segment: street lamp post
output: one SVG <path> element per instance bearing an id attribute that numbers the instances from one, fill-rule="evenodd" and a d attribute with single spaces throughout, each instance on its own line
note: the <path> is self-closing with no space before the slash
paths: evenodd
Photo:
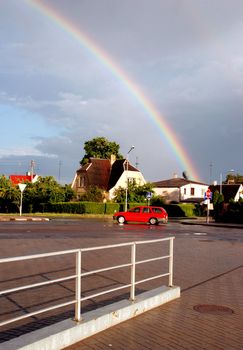
<path id="1" fill-rule="evenodd" d="M 127 154 L 126 159 L 126 182 L 125 197 L 125 212 L 127 211 L 128 193 L 128 165 L 129 153 L 136 147 L 132 146 L 131 147 Z"/>
<path id="2" fill-rule="evenodd" d="M 27 184 L 20 184 L 22 183 L 18 184 L 19 188 L 21 192 L 20 205 L 20 216 L 22 216 L 22 207 L 23 193 L 25 189 L 26 185 Z"/>

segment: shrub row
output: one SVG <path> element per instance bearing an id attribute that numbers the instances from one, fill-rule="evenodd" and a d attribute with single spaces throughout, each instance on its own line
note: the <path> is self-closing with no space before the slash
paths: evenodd
<path id="1" fill-rule="evenodd" d="M 119 207 L 120 205 L 116 203 L 109 203 L 87 202 L 62 202 L 60 203 L 56 203 L 45 205 L 43 209 L 43 212 L 61 213 L 84 214 L 112 214 L 116 211 L 119 211 Z"/>
<path id="2" fill-rule="evenodd" d="M 196 216 L 196 208 L 195 204 L 188 203 L 186 204 L 164 204 L 163 206 L 166 211 L 167 211 L 169 217 L 191 217 Z"/>
<path id="3" fill-rule="evenodd" d="M 220 222 L 234 223 L 243 224 L 243 201 L 241 200 L 237 202 L 232 201 L 228 204 L 224 205 L 223 204 L 214 210 L 214 215 L 215 221 Z"/>
<path id="4" fill-rule="evenodd" d="M 112 215 L 115 212 L 124 210 L 124 204 L 114 203 L 108 203 L 86 202 L 65 202 L 61 203 L 48 204 L 43 205 L 43 212 L 62 213 L 85 214 L 108 214 Z M 196 209 L 194 204 L 165 204 L 163 206 L 168 213 L 169 217 L 191 217 L 196 215 Z M 144 203 L 129 203 L 127 208 L 131 208 L 135 206 L 144 205 Z"/>

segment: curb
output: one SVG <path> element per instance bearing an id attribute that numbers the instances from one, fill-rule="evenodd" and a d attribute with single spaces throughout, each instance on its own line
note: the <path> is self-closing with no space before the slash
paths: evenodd
<path id="1" fill-rule="evenodd" d="M 243 229 L 243 225 L 237 224 L 218 223 L 212 222 L 207 223 L 202 221 L 203 222 L 195 222 L 185 221 L 181 221 L 181 224 L 186 225 L 198 225 L 205 226 L 220 227 L 235 228 L 239 229 Z"/>
<path id="2" fill-rule="evenodd" d="M 171 301 L 180 297 L 180 287 L 176 286 L 171 287 L 163 286 L 156 289 L 146 292 L 137 296 L 136 300 L 132 302 L 128 300 L 124 300 L 84 314 L 81 322 L 77 323 L 70 319 L 60 322 L 56 324 L 24 335 L 4 343 L 0 345 L 0 350 L 34 350 L 38 349 L 47 350 L 57 350 L 65 348 L 95 334 L 134 317 L 147 311 Z"/>
<path id="3" fill-rule="evenodd" d="M 38 222 L 49 221 L 49 218 L 35 217 L 0 217 L 0 222 L 2 221 L 7 222 L 11 221 L 24 222 L 30 222 L 30 221 L 34 222 Z"/>

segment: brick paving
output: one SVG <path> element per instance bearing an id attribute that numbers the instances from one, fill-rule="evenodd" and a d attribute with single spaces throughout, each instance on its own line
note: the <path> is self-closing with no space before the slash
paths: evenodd
<path id="1" fill-rule="evenodd" d="M 181 298 L 177 300 L 152 310 L 146 313 L 84 340 L 65 349 L 72 350 L 131 349 L 174 349 L 216 349 L 243 350 L 243 298 L 242 294 L 243 286 L 243 267 L 235 270 L 186 290 L 182 292 Z M 232 314 L 221 312 L 216 310 L 215 313 L 201 313 L 194 310 L 194 306 L 199 304 L 225 306 L 233 310 Z"/>
<path id="2" fill-rule="evenodd" d="M 179 299 L 87 339 L 68 348 L 69 350 L 84 349 L 162 349 L 243 349 L 243 259 L 241 237 L 243 238 L 243 232 L 235 231 L 238 240 L 232 241 L 223 239 L 219 240 L 200 236 L 191 237 L 178 234 L 175 241 L 174 278 L 174 283 L 182 287 L 182 295 Z M 25 224 L 18 227 L 20 233 L 15 233 L 11 236 L 1 236 L 1 256 L 14 256 L 100 245 L 145 239 L 162 238 L 173 232 L 173 226 L 148 228 L 134 226 L 131 231 L 127 234 L 122 227 L 109 228 L 104 225 L 104 231 L 97 235 L 91 232 L 86 232 L 87 228 L 73 223 L 68 229 L 62 224 L 53 227 L 48 224 L 34 226 Z M 51 259 L 47 262 L 40 262 L 36 265 L 19 264 L 14 268 L 10 266 L 5 266 L 0 269 L 1 281 L 1 289 L 14 285 L 47 280 L 51 278 L 57 278 L 61 274 L 72 271 L 74 265 L 72 259 L 66 257 L 58 260 L 58 269 L 55 261 Z M 55 295 L 58 302 L 62 302 L 74 296 L 74 286 L 66 282 L 53 287 L 52 292 L 47 289 L 42 290 L 41 298 L 38 290 L 27 296 L 23 293 L 0 298 L 0 318 L 33 310 L 43 304 L 47 307 Z M 69 308 L 51 314 L 47 314 L 22 321 L 14 328 L 8 327 L 8 332 L 2 333 L 0 337 L 3 341 L 63 319 L 72 317 L 73 311 Z M 84 293 L 88 293 L 98 286 L 113 285 L 126 282 L 124 275 L 114 272 L 107 276 L 100 274 L 95 281 L 90 281 L 84 288 Z M 93 259 L 87 259 L 85 268 L 88 270 L 97 267 L 97 263 L 107 264 L 110 259 L 122 262 L 126 254 L 113 254 L 109 252 L 105 257 L 99 254 Z M 235 312 L 231 314 L 217 312 L 213 314 L 203 313 L 194 310 L 194 306 L 199 304 L 210 304 L 229 307 Z M 109 299 L 93 300 L 83 306 L 86 311 L 106 303 L 111 303 Z M 160 248 L 156 246 L 145 249 L 146 258 L 159 252 Z M 150 289 L 153 285 L 143 285 L 143 290 Z M 156 268 L 151 265 L 148 269 L 152 273 Z M 159 285 L 154 281 L 154 288 Z M 113 234 L 108 234 L 111 229 Z M 140 230 L 144 230 L 142 236 Z M 143 271 L 137 271 L 142 275 Z"/>

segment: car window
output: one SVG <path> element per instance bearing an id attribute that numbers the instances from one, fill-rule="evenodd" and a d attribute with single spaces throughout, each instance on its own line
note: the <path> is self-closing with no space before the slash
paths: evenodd
<path id="1" fill-rule="evenodd" d="M 162 213 L 162 209 L 160 208 L 152 208 L 152 211 L 155 213 Z"/>
<path id="2" fill-rule="evenodd" d="M 148 208 L 143 208 L 142 211 L 144 213 L 149 213 L 150 211 L 150 209 Z"/>
<path id="3" fill-rule="evenodd" d="M 135 207 L 137 208 L 134 208 L 130 210 L 129 211 L 129 212 L 133 212 L 138 213 L 140 212 L 140 208 L 139 207 Z"/>

